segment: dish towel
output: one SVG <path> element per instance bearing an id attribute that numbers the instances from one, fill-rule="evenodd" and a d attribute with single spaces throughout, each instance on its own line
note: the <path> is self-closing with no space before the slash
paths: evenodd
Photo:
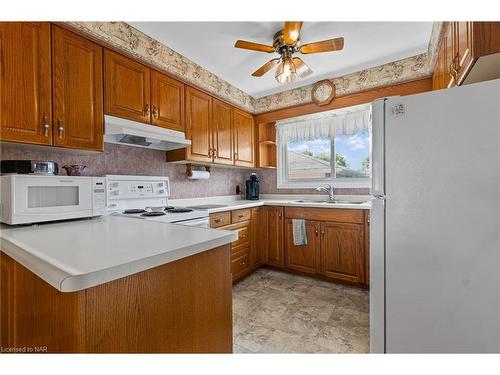
<path id="1" fill-rule="evenodd" d="M 293 239 L 294 245 L 297 246 L 302 245 L 306 245 L 308 244 L 306 231 L 305 220 L 301 219 L 292 219 Z"/>

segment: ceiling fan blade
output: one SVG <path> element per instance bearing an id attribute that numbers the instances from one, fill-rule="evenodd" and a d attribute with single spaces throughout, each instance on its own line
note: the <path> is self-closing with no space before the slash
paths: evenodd
<path id="1" fill-rule="evenodd" d="M 305 44 L 301 46 L 300 51 L 301 53 L 306 54 L 326 52 L 342 50 L 344 45 L 344 40 L 343 36 L 338 38 L 321 41 Z"/>
<path id="2" fill-rule="evenodd" d="M 286 21 L 284 27 L 283 32 L 283 36 L 284 42 L 288 45 L 292 45 L 292 46 L 296 44 L 299 38 L 300 34 L 300 32 L 303 22 L 297 21 Z"/>
<path id="3" fill-rule="evenodd" d="M 272 59 L 266 63 L 258 69 L 253 73 L 252 72 L 252 76 L 256 77 L 260 77 L 267 73 L 269 71 L 279 63 L 280 59 L 281 58 L 274 58 L 276 59 Z"/>
<path id="4" fill-rule="evenodd" d="M 266 45 L 247 41 L 241 40 L 237 40 L 234 46 L 234 47 L 238 48 L 251 50 L 270 53 L 275 52 L 275 48 L 271 46 Z"/>
<path id="5" fill-rule="evenodd" d="M 312 74 L 313 73 L 311 69 L 305 64 L 301 58 L 297 57 L 293 57 L 292 59 L 295 65 L 297 74 L 298 74 L 300 78 L 304 78 Z"/>

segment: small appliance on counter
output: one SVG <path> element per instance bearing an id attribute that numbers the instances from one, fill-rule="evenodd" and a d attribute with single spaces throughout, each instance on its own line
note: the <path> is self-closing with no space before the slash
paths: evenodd
<path id="1" fill-rule="evenodd" d="M 0 160 L 0 174 L 26 174 L 49 175 L 58 175 L 58 163 L 51 161 L 20 160 Z"/>
<path id="2" fill-rule="evenodd" d="M 27 224 L 99 216 L 106 214 L 106 200 L 105 179 L 101 177 L 73 177 L 46 175 L 11 174 L 13 175 L 1 175 L 0 180 L 1 192 L 0 209 L 0 222 L 11 225 Z"/>
<path id="3" fill-rule="evenodd" d="M 249 200 L 258 200 L 259 198 L 259 181 L 257 177 L 256 173 L 251 173 L 250 179 L 246 180 L 246 199 Z"/>

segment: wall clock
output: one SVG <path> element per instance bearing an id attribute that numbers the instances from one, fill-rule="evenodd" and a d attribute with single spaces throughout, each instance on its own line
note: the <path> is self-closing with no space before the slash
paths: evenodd
<path id="1" fill-rule="evenodd" d="M 322 106 L 330 103 L 334 99 L 336 90 L 335 89 L 335 85 L 329 80 L 322 80 L 314 84 L 311 94 L 312 100 L 315 104 Z"/>

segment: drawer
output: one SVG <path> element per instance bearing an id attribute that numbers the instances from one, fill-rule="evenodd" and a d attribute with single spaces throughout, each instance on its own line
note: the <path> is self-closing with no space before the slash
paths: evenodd
<path id="1" fill-rule="evenodd" d="M 226 229 L 235 231 L 238 235 L 238 239 L 232 242 L 232 246 L 235 247 L 240 246 L 238 245 L 248 244 L 250 232 L 248 223 L 234 228 L 230 227 L 231 228 L 223 228 Z"/>
<path id="2" fill-rule="evenodd" d="M 232 246 L 231 249 L 232 249 L 231 254 L 231 259 L 235 259 L 242 256 L 243 255 L 248 254 L 246 255 L 250 254 L 250 248 L 248 244 L 242 244 L 244 245 L 236 246 Z"/>
<path id="3" fill-rule="evenodd" d="M 231 265 L 231 270 L 233 277 L 233 279 L 236 278 L 242 274 L 246 273 L 250 269 L 249 258 L 248 254 L 245 254 L 241 256 L 232 260 Z"/>
<path id="4" fill-rule="evenodd" d="M 363 209 L 326 208 L 319 208 L 285 207 L 285 218 L 296 219 L 301 219 L 319 221 L 324 221 L 348 223 L 364 223 L 364 216 L 365 214 Z"/>
<path id="5" fill-rule="evenodd" d="M 241 209 L 239 210 L 235 210 L 231 212 L 232 219 L 231 219 L 233 224 L 245 221 L 249 221 L 251 217 L 251 210 L 249 209 Z"/>
<path id="6" fill-rule="evenodd" d="M 218 213 L 210 214 L 210 226 L 211 228 L 215 228 L 223 226 L 228 225 L 231 223 L 231 213 L 229 212 L 222 212 Z"/>

